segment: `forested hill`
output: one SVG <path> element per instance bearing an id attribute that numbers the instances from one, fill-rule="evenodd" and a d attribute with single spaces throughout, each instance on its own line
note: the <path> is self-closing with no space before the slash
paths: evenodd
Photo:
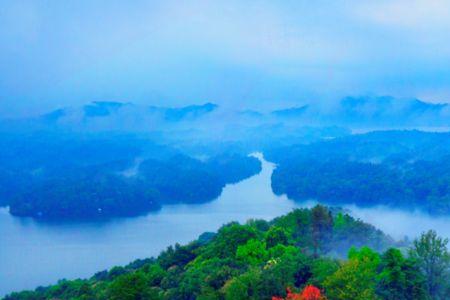
<path id="1" fill-rule="evenodd" d="M 134 261 L 126 266 L 99 272 L 89 279 L 63 280 L 52 286 L 38 288 L 34 291 L 24 291 L 6 296 L 4 300 L 24 300 L 63 299 L 81 300 L 94 299 L 128 300 L 141 299 L 224 299 L 228 300 L 251 299 L 328 299 L 332 300 L 391 299 L 448 299 L 449 255 L 446 248 L 446 243 L 431 232 L 411 244 L 408 250 L 372 226 L 355 219 L 338 209 L 330 209 L 320 205 L 310 209 L 298 209 L 269 222 L 261 220 L 249 220 L 246 224 L 230 223 L 225 225 L 215 233 L 204 233 L 196 240 L 186 245 L 171 246 L 157 257 Z M 431 254 L 434 260 L 429 263 Z"/>
<path id="2" fill-rule="evenodd" d="M 100 219 L 145 214 L 169 203 L 202 203 L 216 199 L 226 184 L 237 182 L 260 172 L 262 163 L 256 158 L 232 151 L 217 152 L 201 160 L 172 147 L 156 143 L 152 139 L 135 135 L 114 133 L 92 134 L 84 134 L 53 132 L 24 133 L 0 133 L 0 206 L 9 206 L 11 214 L 18 216 L 27 216 L 39 219 L 77 220 L 82 219 Z"/>
<path id="3" fill-rule="evenodd" d="M 450 136 L 449 132 L 441 133 L 422 132 L 414 131 L 381 131 L 355 135 L 303 145 L 285 147 L 265 152 L 266 158 L 278 164 L 272 176 L 272 189 L 277 194 L 286 194 L 289 198 L 301 201 L 313 199 L 332 205 L 355 204 L 359 206 L 368 206 L 383 205 L 397 208 L 413 210 L 417 209 L 435 215 L 450 215 Z"/>

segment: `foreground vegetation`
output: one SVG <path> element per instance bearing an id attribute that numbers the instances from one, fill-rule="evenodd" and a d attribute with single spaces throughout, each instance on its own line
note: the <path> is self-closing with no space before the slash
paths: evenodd
<path id="1" fill-rule="evenodd" d="M 232 300 L 247 299 L 334 299 L 338 300 L 385 299 L 446 299 L 450 296 L 448 282 L 450 257 L 446 247 L 447 241 L 440 238 L 431 230 L 408 247 L 403 247 L 372 226 L 356 220 L 339 210 L 331 210 L 321 205 L 310 209 L 299 209 L 271 221 L 251 220 L 244 224 L 232 223 L 225 225 L 215 233 L 205 233 L 195 241 L 183 246 L 170 247 L 156 258 L 138 260 L 124 267 L 115 267 L 107 271 L 103 271 L 86 280 L 62 280 L 56 285 L 13 294 L 6 296 L 4 300 L 77 299 L 115 299 L 119 300 L 146 299 L 228 299 Z M 344 252 L 348 252 L 347 258 L 343 258 Z"/>

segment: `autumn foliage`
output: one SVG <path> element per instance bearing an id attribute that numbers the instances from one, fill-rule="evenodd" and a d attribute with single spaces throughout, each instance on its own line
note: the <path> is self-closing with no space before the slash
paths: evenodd
<path id="1" fill-rule="evenodd" d="M 311 285 L 309 285 L 302 291 L 300 299 L 305 300 L 325 300 L 325 297 L 321 294 L 320 290 L 316 287 Z"/>
<path id="2" fill-rule="evenodd" d="M 281 297 L 275 296 L 272 297 L 272 300 L 325 300 L 326 298 L 322 295 L 320 291 L 317 287 L 310 285 L 309 285 L 305 287 L 301 293 L 293 293 L 290 288 L 287 288 L 287 295 L 285 299 Z"/>

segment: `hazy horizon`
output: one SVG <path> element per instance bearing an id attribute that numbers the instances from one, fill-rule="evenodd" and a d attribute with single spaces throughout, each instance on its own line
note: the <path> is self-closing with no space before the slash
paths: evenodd
<path id="1" fill-rule="evenodd" d="M 0 62 L 2 66 L 0 77 L 0 117 L 20 116 L 46 112 L 54 108 L 79 105 L 93 101 L 116 101 L 169 106 L 178 106 L 211 102 L 227 107 L 266 109 L 283 106 L 297 106 L 307 102 L 327 103 L 349 95 L 390 95 L 401 98 L 418 98 L 431 102 L 450 102 L 450 43 L 448 37 L 450 26 L 450 4 L 445 1 L 346 1 L 327 2 L 285 1 L 278 3 L 267 1 L 186 1 L 182 3 L 171 1 L 135 1 L 131 4 L 120 1 L 15 1 L 7 0 L 2 2 L 0 13 Z"/>

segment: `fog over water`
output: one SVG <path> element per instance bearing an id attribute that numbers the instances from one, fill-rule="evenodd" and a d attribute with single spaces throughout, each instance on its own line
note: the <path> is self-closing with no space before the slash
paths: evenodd
<path id="1" fill-rule="evenodd" d="M 389 234 L 396 239 L 400 239 L 406 236 L 413 238 L 430 229 L 436 230 L 438 234 L 444 237 L 450 238 L 450 217 L 439 217 L 433 216 L 417 211 L 411 212 L 380 206 L 369 208 L 359 208 L 353 205 L 344 207 L 350 210 L 353 216 L 361 219 L 373 225 Z"/>
<path id="2" fill-rule="evenodd" d="M 138 258 L 144 258 L 156 255 L 166 247 L 177 242 L 183 244 L 192 240 L 205 231 L 216 231 L 222 224 L 232 221 L 244 222 L 250 218 L 260 218 L 268 220 L 291 211 L 295 207 L 312 206 L 313 202 L 297 204 L 283 196 L 275 196 L 271 190 L 270 177 L 275 166 L 262 158 L 263 166 L 261 173 L 248 179 L 232 185 L 227 185 L 218 199 L 207 204 L 195 205 L 176 205 L 164 206 L 162 210 L 142 217 L 118 219 L 103 223 L 78 223 L 48 224 L 35 222 L 31 219 L 12 217 L 5 208 L 0 210 L 0 235 L 2 239 L 0 246 L 0 296 L 16 290 L 35 288 L 39 285 L 48 285 L 62 278 L 68 279 L 89 277 L 96 272 L 117 265 L 124 265 Z M 373 224 L 396 238 L 401 238 L 405 235 L 414 236 L 430 228 L 436 229 L 441 234 L 450 238 L 450 218 L 434 218 L 418 213 L 411 213 L 383 208 L 363 209 L 352 206 L 348 206 L 354 215 Z"/>

